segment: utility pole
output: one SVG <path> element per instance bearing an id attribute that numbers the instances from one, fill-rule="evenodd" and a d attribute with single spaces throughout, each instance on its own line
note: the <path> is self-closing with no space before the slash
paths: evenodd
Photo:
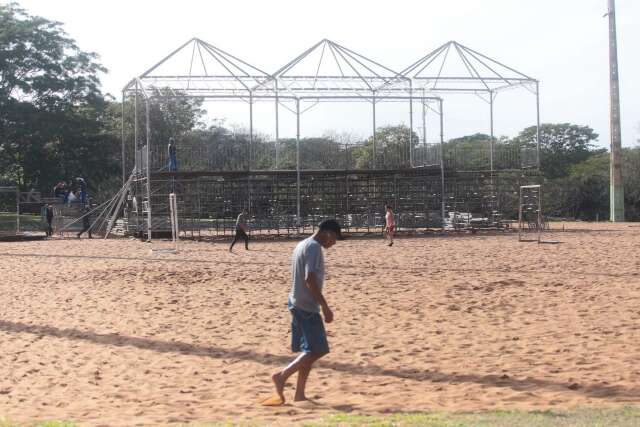
<path id="1" fill-rule="evenodd" d="M 610 159 L 610 221 L 615 222 L 619 222 L 624 221 L 624 190 L 622 176 L 620 108 L 617 51 L 616 31 L 615 8 L 615 0 L 608 0 L 609 38 L 609 57 L 610 79 L 610 150 L 611 154 Z"/>

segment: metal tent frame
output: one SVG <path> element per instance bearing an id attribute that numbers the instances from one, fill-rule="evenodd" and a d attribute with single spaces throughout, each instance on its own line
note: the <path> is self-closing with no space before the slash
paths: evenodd
<path id="1" fill-rule="evenodd" d="M 434 111 L 439 117 L 440 175 L 442 195 L 441 207 L 443 220 L 445 207 L 444 194 L 445 187 L 443 94 L 456 93 L 474 93 L 489 103 L 491 115 L 491 129 L 490 168 L 493 173 L 493 103 L 497 92 L 510 88 L 535 86 L 537 113 L 537 125 L 539 130 L 539 104 L 538 81 L 454 41 L 448 42 L 399 72 L 335 42 L 325 39 L 319 41 L 273 73 L 269 73 L 201 39 L 193 38 L 176 49 L 148 70 L 131 80 L 122 90 L 122 176 L 124 184 L 128 175 L 125 164 L 125 104 L 127 97 L 134 97 L 134 149 L 135 157 L 134 182 L 144 185 L 147 222 L 147 238 L 151 239 L 152 220 L 151 209 L 151 172 L 149 103 L 169 97 L 181 97 L 222 101 L 227 100 L 239 100 L 247 103 L 249 120 L 249 166 L 245 172 L 251 174 L 251 156 L 254 139 L 253 119 L 255 102 L 275 102 L 275 160 L 272 171 L 279 172 L 278 146 L 280 138 L 279 127 L 280 107 L 285 108 L 296 115 L 296 183 L 297 225 L 301 224 L 301 206 L 300 115 L 322 102 L 367 102 L 371 103 L 373 169 L 378 170 L 376 131 L 376 105 L 380 102 L 398 102 L 408 104 L 409 128 L 409 144 L 403 151 L 407 161 L 404 170 L 424 166 L 414 158 L 414 102 L 421 102 L 423 141 L 426 147 L 426 110 Z M 444 71 L 451 50 L 457 53 L 467 73 L 447 75 Z M 138 97 L 145 101 L 145 141 L 141 141 L 138 129 Z M 539 134 L 538 130 L 537 165 L 539 169 Z M 290 108 L 285 102 L 293 102 L 296 108 Z M 308 103 L 307 108 L 301 109 L 301 103 Z"/>
<path id="2" fill-rule="evenodd" d="M 540 168 L 540 118 L 539 81 L 497 60 L 454 41 L 449 41 L 416 61 L 404 69 L 401 73 L 412 81 L 414 88 L 432 94 L 442 94 L 464 93 L 477 95 L 489 105 L 490 119 L 490 170 L 494 171 L 494 103 L 497 94 L 502 91 L 521 87 L 535 94 L 536 110 L 536 168 Z M 451 71 L 451 65 L 457 61 L 460 68 Z"/>
<path id="3" fill-rule="evenodd" d="M 248 103 L 249 109 L 249 158 L 254 137 L 253 124 L 253 104 L 259 101 L 271 101 L 275 103 L 275 137 L 276 153 L 274 169 L 278 169 L 279 114 L 281 106 L 296 114 L 296 145 L 297 223 L 301 221 L 300 115 L 322 102 L 370 102 L 372 106 L 373 150 L 373 168 L 377 170 L 376 145 L 376 103 L 389 101 L 408 103 L 410 130 L 407 151 L 408 167 L 415 166 L 413 155 L 413 103 L 419 101 L 423 108 L 423 130 L 425 126 L 426 109 L 430 108 L 441 116 L 442 109 L 442 98 L 425 94 L 415 95 L 412 90 L 412 82 L 401 74 L 363 55 L 329 40 L 323 39 L 286 64 L 274 73 L 270 74 L 227 52 L 197 38 L 193 38 L 176 49 L 152 67 L 128 83 L 122 91 L 122 105 L 123 113 L 122 130 L 123 184 L 126 180 L 125 155 L 124 104 L 127 96 L 134 96 L 134 132 L 136 180 L 145 182 L 147 225 L 148 237 L 151 237 L 152 219 L 150 198 L 152 193 L 151 188 L 149 102 L 169 96 L 219 100 L 240 100 Z M 144 99 L 146 114 L 146 140 L 143 147 L 138 148 L 138 96 Z M 299 68 L 312 62 L 316 72 L 298 73 Z M 333 72 L 321 73 L 329 62 L 335 67 Z M 282 100 L 295 102 L 295 109 L 289 109 Z M 312 104 L 302 111 L 301 104 L 305 102 Z M 443 134 L 441 117 L 440 123 L 441 147 Z M 312 57 L 320 52 L 317 62 Z"/>

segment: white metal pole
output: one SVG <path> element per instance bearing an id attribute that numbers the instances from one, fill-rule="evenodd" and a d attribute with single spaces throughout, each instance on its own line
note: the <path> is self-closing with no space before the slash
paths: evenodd
<path id="1" fill-rule="evenodd" d="M 422 105 L 422 121 L 423 141 L 423 146 L 426 147 L 427 141 L 426 120 L 427 113 L 426 104 L 425 94 L 423 88 Z"/>
<path id="2" fill-rule="evenodd" d="M 442 99 L 439 99 L 440 121 L 440 156 L 441 178 L 441 205 L 442 225 L 443 230 L 445 226 L 445 183 L 444 160 L 444 120 L 443 103 Z"/>
<path id="3" fill-rule="evenodd" d="M 249 103 L 249 110 L 250 118 L 249 116 L 250 127 L 249 148 L 248 163 L 248 167 L 247 169 L 249 172 L 247 176 L 248 185 L 247 186 L 247 193 L 248 199 L 247 208 L 250 214 L 251 212 L 252 199 L 251 176 L 250 172 L 252 168 L 253 148 L 253 94 L 254 93 L 250 92 Z"/>
<path id="4" fill-rule="evenodd" d="M 252 165 L 253 147 L 253 94 L 251 91 L 249 94 L 249 136 L 248 159 L 248 165 L 247 170 L 251 170 Z"/>
<path id="5" fill-rule="evenodd" d="M 122 177 L 123 187 L 126 181 L 125 152 L 125 93 L 123 89 L 122 93 L 122 97 L 121 120 L 121 132 L 122 154 Z"/>
<path id="6" fill-rule="evenodd" d="M 17 212 L 16 219 L 16 234 L 19 234 L 21 230 L 20 229 L 20 187 L 18 184 L 16 187 L 16 208 Z"/>
<path id="7" fill-rule="evenodd" d="M 410 90 L 409 105 L 409 113 L 410 117 L 409 124 L 409 166 L 412 167 L 414 166 L 413 157 L 413 137 L 412 139 L 413 133 L 413 96 L 412 83 L 413 82 L 409 81 L 410 87 L 409 92 Z"/>
<path id="8" fill-rule="evenodd" d="M 275 80 L 275 168 L 277 171 L 279 162 L 279 102 L 278 89 L 277 80 Z"/>
<path id="9" fill-rule="evenodd" d="M 542 205 L 542 187 L 538 185 L 538 239 L 538 245 L 541 241 L 541 235 L 543 227 Z"/>
<path id="10" fill-rule="evenodd" d="M 296 98 L 296 128 L 297 126 L 296 135 L 296 163 L 297 185 L 297 225 L 299 228 L 302 224 L 301 221 L 301 176 L 300 153 L 300 102 L 299 98 Z"/>
<path id="11" fill-rule="evenodd" d="M 489 146 L 490 150 L 490 169 L 492 173 L 494 169 L 494 95 L 493 91 L 489 91 L 489 95 L 490 99 L 489 103 L 490 109 L 490 142 Z"/>
<path id="12" fill-rule="evenodd" d="M 540 157 L 540 148 L 541 144 L 540 139 L 540 111 L 539 88 L 539 83 L 540 82 L 536 81 L 536 167 L 539 172 L 541 164 Z"/>
<path id="13" fill-rule="evenodd" d="M 372 123 L 373 129 L 372 140 L 373 144 L 372 145 L 373 169 L 377 169 L 377 150 L 376 143 L 377 145 L 376 139 L 377 135 L 376 134 L 377 131 L 376 126 L 376 98 L 375 91 L 373 91 L 372 98 Z"/>
<path id="14" fill-rule="evenodd" d="M 522 194 L 523 190 L 522 186 L 520 186 L 519 197 L 519 201 L 518 222 L 518 240 L 521 241 L 521 235 L 523 223 L 522 204 L 522 198 L 523 200 Z"/>
<path id="15" fill-rule="evenodd" d="M 151 189 L 151 175 L 150 171 L 151 167 L 150 150 L 150 112 L 149 101 L 145 96 L 146 118 L 146 179 L 147 201 L 147 227 L 148 237 L 147 241 L 151 243 L 152 237 L 152 205 L 151 196 L 152 198 Z"/>
<path id="16" fill-rule="evenodd" d="M 138 82 L 136 79 L 136 83 L 134 95 L 134 169 L 140 164 L 140 160 L 138 154 L 138 95 Z M 136 170 L 136 176 L 143 171 Z"/>
<path id="17" fill-rule="evenodd" d="M 171 238 L 175 249 L 175 229 L 174 204 L 173 206 L 175 193 L 170 193 L 169 196 L 169 212 L 171 231 Z"/>
<path id="18" fill-rule="evenodd" d="M 169 194 L 170 213 L 172 232 L 172 239 L 174 244 L 174 248 L 177 252 L 178 250 L 179 231 L 178 220 L 176 194 L 174 193 Z"/>

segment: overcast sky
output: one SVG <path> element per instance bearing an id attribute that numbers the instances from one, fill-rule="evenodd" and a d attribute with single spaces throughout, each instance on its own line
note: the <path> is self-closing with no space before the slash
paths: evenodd
<path id="1" fill-rule="evenodd" d="M 350 1 L 260 0 L 206 1 L 184 0 L 171 2 L 142 0 L 19 0 L 20 5 L 33 14 L 61 22 L 83 50 L 96 52 L 110 72 L 103 77 L 104 90 L 118 97 L 123 86 L 191 37 L 198 37 L 271 73 L 320 39 L 328 38 L 380 62 L 395 70 L 400 70 L 448 40 L 456 40 L 541 81 L 541 118 L 543 122 L 569 122 L 593 127 L 600 136 L 599 145 L 609 146 L 608 20 L 602 16 L 607 10 L 607 0 L 492 0 Z M 622 138 L 624 146 L 636 145 L 640 134 L 640 24 L 640 0 L 617 0 L 618 51 L 621 94 Z M 496 135 L 513 136 L 524 127 L 535 123 L 535 99 L 525 90 L 496 98 Z M 447 106 L 445 136 L 449 138 L 475 132 L 488 133 L 488 114 L 485 106 L 472 96 L 466 99 L 445 100 Z M 348 107 L 354 109 L 353 117 L 343 111 L 338 117 L 327 108 L 303 123 L 307 136 L 329 129 L 366 134 L 370 128 L 364 107 Z M 272 134 L 272 115 L 265 113 L 255 121 L 259 131 Z M 232 123 L 244 124 L 244 117 L 228 117 Z M 398 118 L 398 111 L 389 113 L 389 125 Z M 213 115 L 220 117 L 225 114 L 217 109 Z"/>

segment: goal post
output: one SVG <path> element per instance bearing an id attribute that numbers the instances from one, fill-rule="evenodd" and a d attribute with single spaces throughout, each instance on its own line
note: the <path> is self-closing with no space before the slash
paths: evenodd
<path id="1" fill-rule="evenodd" d="M 524 241 L 522 237 L 525 230 L 528 231 L 533 230 L 537 232 L 537 242 L 541 243 L 541 236 L 544 226 L 544 221 L 542 211 L 542 189 L 541 185 L 527 185 L 525 186 L 520 186 L 519 198 L 518 229 L 518 241 Z"/>
<path id="2" fill-rule="evenodd" d="M 177 253 L 178 250 L 179 231 L 178 220 L 178 212 L 176 198 L 176 194 L 172 192 L 169 195 L 170 213 L 172 241 L 174 248 Z"/>
<path id="3" fill-rule="evenodd" d="M 170 247 L 156 248 L 151 248 L 151 253 L 177 253 L 179 249 L 179 221 L 177 199 L 176 194 L 172 192 L 168 196 L 169 206 L 168 215 L 168 224 L 170 227 L 171 239 L 171 243 Z M 166 230 L 166 217 L 160 218 L 156 215 L 155 223 L 163 229 Z M 153 244 L 154 240 L 150 239 L 147 241 Z"/>

